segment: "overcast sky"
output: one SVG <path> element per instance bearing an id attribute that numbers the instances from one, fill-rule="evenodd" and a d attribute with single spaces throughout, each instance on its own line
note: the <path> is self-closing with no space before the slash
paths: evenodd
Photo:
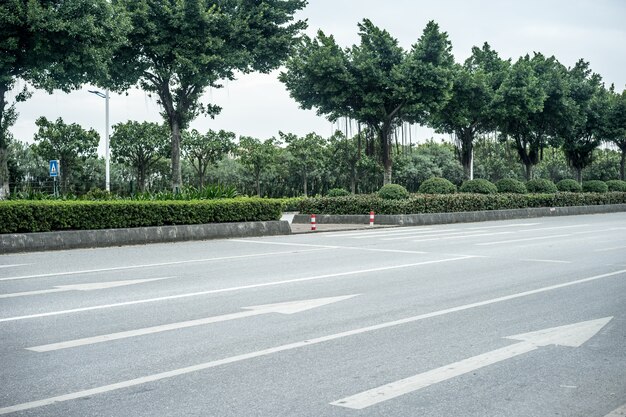
<path id="1" fill-rule="evenodd" d="M 503 58 L 514 58 L 536 51 L 548 56 L 552 55 L 569 68 L 581 57 L 590 62 L 592 70 L 600 74 L 607 85 L 614 84 L 620 92 L 626 87 L 626 0 L 429 0 L 309 0 L 309 4 L 297 17 L 308 20 L 308 33 L 313 36 L 318 29 L 335 36 L 340 45 L 349 46 L 358 42 L 357 23 L 364 18 L 372 20 L 374 24 L 387 30 L 407 49 L 416 42 L 429 20 L 434 20 L 448 33 L 456 60 L 460 63 L 469 56 L 473 45 L 481 46 L 486 40 Z M 263 139 L 278 135 L 278 130 L 303 135 L 313 131 L 328 137 L 336 127 L 312 111 L 302 111 L 277 79 L 278 71 L 268 75 L 254 74 L 239 77 L 236 81 L 227 82 L 224 88 L 207 90 L 204 101 L 222 106 L 224 111 L 214 119 L 199 117 L 191 126 L 201 131 L 223 129 Z M 78 123 L 85 128 L 95 128 L 104 139 L 105 119 L 105 100 L 87 92 L 87 88 L 67 94 L 58 92 L 50 95 L 38 91 L 28 102 L 18 104 L 19 118 L 11 130 L 17 139 L 30 142 L 36 130 L 35 121 L 41 115 L 53 120 L 61 116 L 66 123 Z M 156 100 L 138 89 L 126 95 L 110 94 L 110 125 L 128 120 L 162 122 Z M 428 129 L 415 129 L 415 134 L 425 139 L 433 135 Z"/>

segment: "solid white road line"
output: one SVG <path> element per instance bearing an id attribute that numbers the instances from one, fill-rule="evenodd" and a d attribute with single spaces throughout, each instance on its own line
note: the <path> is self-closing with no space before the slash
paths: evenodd
<path id="1" fill-rule="evenodd" d="M 80 308 L 21 316 L 4 318 L 0 319 L 0 322 L 5 322 L 75 313 L 96 310 L 148 303 L 214 294 L 274 286 L 334 278 L 344 277 L 368 273 L 400 269 L 469 259 L 474 258 L 473 256 L 462 256 L 458 257 L 438 260 L 426 261 L 382 267 L 320 275 L 308 277 L 286 280 L 269 282 L 226 288 L 189 293 L 146 299 Z"/>
<path id="2" fill-rule="evenodd" d="M 26 348 L 28 350 L 39 352 L 45 352 L 88 345 L 122 339 L 158 333 L 168 331 L 216 323 L 226 321 L 273 313 L 284 314 L 288 315 L 298 313 L 355 297 L 358 293 L 353 295 L 341 296 L 307 300 L 294 301 L 272 304 L 244 307 L 242 308 L 247 311 L 229 314 L 155 326 L 79 339 Z"/>
<path id="3" fill-rule="evenodd" d="M 610 413 L 605 416 L 606 417 L 622 417 L 626 416 L 626 404 L 614 410 Z"/>
<path id="4" fill-rule="evenodd" d="M 434 238 L 424 239 L 417 239 L 410 241 L 418 243 L 421 242 L 426 242 L 444 240 L 462 239 L 475 237 L 492 236 L 508 234 L 511 234 L 515 232 L 496 232 L 494 233 L 484 233 L 468 234 L 457 236 L 446 236 Z"/>
<path id="5" fill-rule="evenodd" d="M 330 403 L 331 405 L 360 410 L 450 379 L 514 357 L 533 351 L 539 348 L 551 345 L 573 347 L 579 347 L 601 330 L 613 317 L 604 318 L 571 324 L 508 337 L 508 339 L 521 340 L 522 342 L 491 351 L 400 380 L 353 395 Z"/>
<path id="6" fill-rule="evenodd" d="M 610 251 L 626 249 L 626 246 L 619 246 L 617 247 L 603 248 L 599 249 L 595 249 L 594 252 L 599 252 Z"/>
<path id="7" fill-rule="evenodd" d="M 220 257 L 177 261 L 125 266 L 73 271 L 39 274 L 0 278 L 0 281 L 16 280 L 40 278 L 93 273 L 136 269 L 187 264 L 237 259 L 271 256 L 272 255 L 281 255 L 294 253 L 294 251 L 286 251 L 282 252 L 271 252 L 255 254 L 241 255 Z M 322 249 L 314 249 L 317 250 L 321 250 L 325 248 L 333 248 L 331 247 L 319 247 Z M 299 252 L 307 252 L 305 251 L 296 251 Z"/>
<path id="8" fill-rule="evenodd" d="M 465 230 L 481 230 L 488 229 L 505 228 L 518 227 L 522 227 L 533 226 L 543 224 L 541 223 L 517 223 L 515 224 L 500 225 L 494 226 L 490 226 L 478 227 L 468 228 Z"/>
<path id="9" fill-rule="evenodd" d="M 158 278 L 132 280 L 120 281 L 104 282 L 68 285 L 56 286 L 52 289 L 31 291 L 25 292 L 5 294 L 0 294 L 0 299 L 5 298 L 11 298 L 25 296 L 37 295 L 54 293 L 72 291 L 89 291 L 113 288 L 124 286 L 140 284 L 155 281 L 173 278 L 175 277 L 164 277 Z"/>
<path id="10" fill-rule="evenodd" d="M 492 242 L 478 243 L 474 244 L 477 246 L 485 246 L 501 244 L 521 242 L 530 241 L 550 239 L 566 237 L 572 236 L 572 234 L 566 234 L 562 235 L 556 235 L 544 236 L 529 238 L 517 239 L 501 241 Z"/>
<path id="11" fill-rule="evenodd" d="M 290 243 L 267 241 L 246 240 L 239 241 L 243 243 L 264 244 L 269 245 L 292 246 L 302 246 L 306 247 L 309 246 L 320 247 L 330 249 L 335 249 L 356 250 L 360 251 L 381 252 L 393 253 L 414 254 L 426 254 L 429 252 L 421 251 L 406 250 L 388 249 L 382 249 L 363 247 L 339 246 L 314 245 L 310 244 Z"/>
<path id="12" fill-rule="evenodd" d="M 141 377 L 95 388 L 7 407 L 0 408 L 0 415 L 36 408 L 57 403 L 113 391 L 190 373 L 260 357 L 335 340 L 355 335 L 362 334 L 452 313 L 541 293 L 619 275 L 626 273 L 626 269 L 536 289 L 483 301 L 464 305 L 411 317 L 324 336 L 239 355 L 187 367 Z"/>
<path id="13" fill-rule="evenodd" d="M 351 238 L 361 236 L 370 236 L 375 237 L 381 235 L 391 235 L 396 234 L 411 233 L 415 233 L 416 231 L 420 231 L 424 232 L 433 230 L 433 228 L 420 226 L 412 227 L 408 227 L 397 227 L 381 229 L 373 231 L 363 232 L 362 231 L 356 232 L 347 232 L 329 233 L 325 233 L 320 236 L 327 237 L 347 237 Z"/>
<path id="14" fill-rule="evenodd" d="M 27 266 L 31 264 L 8 264 L 6 265 L 0 265 L 0 268 L 11 268 L 16 267 Z"/>

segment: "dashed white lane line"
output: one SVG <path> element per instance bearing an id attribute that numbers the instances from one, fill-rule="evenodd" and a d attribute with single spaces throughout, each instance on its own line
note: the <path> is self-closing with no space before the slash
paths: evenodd
<path id="1" fill-rule="evenodd" d="M 286 280 L 269 282 L 233 287 L 190 293 L 124 302 L 80 308 L 42 313 L 13 317 L 4 318 L 0 319 L 0 323 L 5 322 L 75 313 L 96 310 L 156 302 L 200 296 L 214 294 L 267 287 L 333 278 L 345 277 L 362 274 L 400 269 L 470 259 L 474 256 L 459 256 L 459 257 L 436 260 L 425 261 L 367 269 L 357 270 Z"/>
<path id="2" fill-rule="evenodd" d="M 604 274 L 518 293 L 419 315 L 333 334 L 291 343 L 253 352 L 242 354 L 204 363 L 159 373 L 85 390 L 6 407 L 0 409 L 0 415 L 37 408 L 57 403 L 78 399 L 157 381 L 229 364 L 322 343 L 356 335 L 406 324 L 430 318 L 524 297 L 619 275 L 626 273 L 626 269 Z M 620 414 L 605 416 L 607 417 L 616 417 Z"/>
<path id="3" fill-rule="evenodd" d="M 31 279 L 84 274 L 115 271 L 136 269 L 156 267 L 169 266 L 217 261 L 239 259 L 270 256 L 275 255 L 282 255 L 294 253 L 296 251 L 292 251 L 274 252 L 270 252 L 253 254 L 229 256 L 211 258 L 197 259 L 146 264 L 124 266 L 104 268 L 83 270 L 70 271 L 28 275 L 0 278 L 0 281 Z M 327 246 L 318 246 L 319 247 L 308 251 L 330 249 L 333 247 Z M 296 252 L 305 252 L 305 250 L 300 250 Z"/>
<path id="4" fill-rule="evenodd" d="M 0 268 L 12 268 L 16 267 L 27 266 L 31 264 L 9 264 L 7 265 L 0 265 Z"/>
<path id="5" fill-rule="evenodd" d="M 381 249 L 365 247 L 339 246 L 316 245 L 312 244 L 294 243 L 277 242 L 269 241 L 247 240 L 232 240 L 234 241 L 243 243 L 271 245 L 290 246 L 317 247 L 328 249 L 339 249 L 354 250 L 374 252 L 399 253 L 408 254 L 426 254 L 429 252 L 421 251 L 406 250 L 390 249 Z"/>
<path id="6" fill-rule="evenodd" d="M 556 235 L 544 236 L 529 238 L 518 239 L 499 241 L 492 242 L 476 243 L 475 246 L 487 246 L 501 244 L 531 241 L 550 239 L 559 238 L 572 236 L 572 234 L 565 234 L 563 235 Z"/>
<path id="7" fill-rule="evenodd" d="M 614 247 L 595 249 L 594 252 L 601 252 L 608 251 L 621 250 L 626 249 L 626 246 L 616 246 L 618 247 Z"/>

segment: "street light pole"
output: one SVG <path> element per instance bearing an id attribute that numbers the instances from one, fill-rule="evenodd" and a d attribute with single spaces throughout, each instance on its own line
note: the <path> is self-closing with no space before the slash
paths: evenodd
<path id="1" fill-rule="evenodd" d="M 105 93 L 95 90 L 88 90 L 89 92 L 94 94 L 102 98 L 105 98 L 105 188 L 107 192 L 110 192 L 110 157 L 109 134 L 109 93 L 108 88 Z"/>

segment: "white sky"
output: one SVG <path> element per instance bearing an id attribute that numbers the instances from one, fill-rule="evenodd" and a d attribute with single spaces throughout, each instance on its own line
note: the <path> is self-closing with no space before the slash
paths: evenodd
<path id="1" fill-rule="evenodd" d="M 536 51 L 548 56 L 555 55 L 565 66 L 572 66 L 580 57 L 590 62 L 592 70 L 600 74 L 607 85 L 614 83 L 619 92 L 626 88 L 626 1 L 622 0 L 412 0 L 309 0 L 309 4 L 297 17 L 308 19 L 308 34 L 313 35 L 319 29 L 334 35 L 341 46 L 349 46 L 358 42 L 357 23 L 365 17 L 387 30 L 407 49 L 416 42 L 427 22 L 434 19 L 449 36 L 457 62 L 462 62 L 470 55 L 471 47 L 487 41 L 504 58 L 514 58 Z M 269 75 L 249 74 L 226 84 L 225 88 L 209 90 L 204 97 L 205 101 L 222 106 L 224 111 L 214 119 L 200 117 L 190 126 L 201 131 L 223 129 L 263 139 L 278 135 L 278 130 L 303 135 L 313 131 L 328 137 L 336 127 L 312 111 L 301 110 L 278 80 L 277 71 Z M 105 100 L 87 92 L 86 88 L 67 94 L 59 92 L 50 95 L 39 91 L 28 101 L 17 105 L 19 118 L 11 130 L 16 139 L 30 142 L 36 130 L 35 121 L 41 115 L 53 120 L 61 116 L 66 123 L 76 123 L 99 132 L 104 143 L 105 115 Z M 155 99 L 138 90 L 131 90 L 128 95 L 110 94 L 110 125 L 131 120 L 161 122 L 160 111 Z M 426 129 L 416 129 L 413 138 L 441 137 Z"/>

